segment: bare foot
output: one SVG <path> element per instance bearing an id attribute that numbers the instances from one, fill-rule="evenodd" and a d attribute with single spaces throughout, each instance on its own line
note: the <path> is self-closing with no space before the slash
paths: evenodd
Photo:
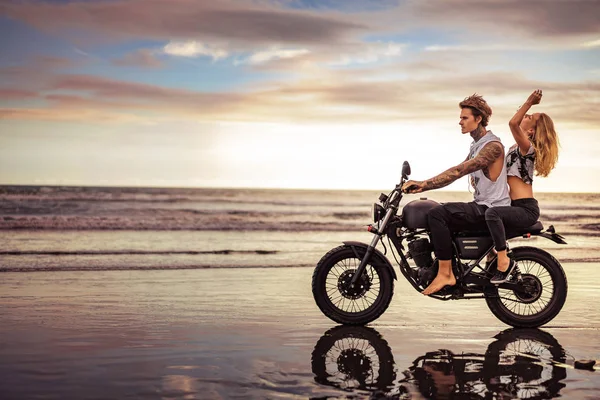
<path id="1" fill-rule="evenodd" d="M 425 295 L 429 295 L 438 292 L 446 286 L 453 286 L 456 284 L 456 280 L 452 272 L 450 275 L 438 274 L 431 284 L 421 293 Z"/>

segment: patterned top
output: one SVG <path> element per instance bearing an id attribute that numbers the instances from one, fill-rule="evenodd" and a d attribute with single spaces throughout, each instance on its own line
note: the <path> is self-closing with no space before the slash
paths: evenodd
<path id="1" fill-rule="evenodd" d="M 525 184 L 532 184 L 533 180 L 535 159 L 535 148 L 531 145 L 526 155 L 523 156 L 520 151 L 518 145 L 514 144 L 510 149 L 506 157 L 507 176 L 516 176 L 522 179 Z"/>

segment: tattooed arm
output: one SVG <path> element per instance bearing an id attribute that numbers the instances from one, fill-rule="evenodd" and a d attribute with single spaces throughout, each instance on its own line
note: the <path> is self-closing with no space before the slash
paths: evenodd
<path id="1" fill-rule="evenodd" d="M 504 152 L 503 147 L 499 142 L 491 142 L 485 145 L 475 158 L 465 161 L 460 164 L 449 169 L 434 177 L 424 181 L 408 181 L 403 185 L 402 190 L 407 193 L 418 193 L 429 190 L 432 190 L 444 187 L 464 176 L 492 165 L 498 158 L 502 157 Z"/>

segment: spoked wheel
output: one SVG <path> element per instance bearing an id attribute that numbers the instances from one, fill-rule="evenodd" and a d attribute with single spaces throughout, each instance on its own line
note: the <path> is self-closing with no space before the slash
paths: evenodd
<path id="1" fill-rule="evenodd" d="M 533 247 L 520 247 L 513 249 L 513 257 L 517 262 L 519 274 L 513 273 L 510 282 L 518 282 L 521 290 L 514 290 L 498 287 L 493 288 L 486 293 L 486 301 L 493 314 L 503 322 L 515 327 L 538 327 L 551 321 L 560 311 L 565 303 L 567 292 L 567 282 L 565 274 L 559 262 L 547 252 Z"/>
<path id="2" fill-rule="evenodd" d="M 352 248 L 348 246 L 340 246 L 327 253 L 318 263 L 313 274 L 312 285 L 313 296 L 318 306 L 324 314 L 334 321 L 344 324 L 355 325 L 362 325 L 377 319 L 389 306 L 393 293 L 393 283 L 390 271 L 383 260 L 379 260 L 379 255 L 373 254 L 362 275 L 354 286 L 350 283 L 360 263 Z M 365 254 L 363 249 L 356 249 L 361 257 Z"/>
<path id="3" fill-rule="evenodd" d="M 484 368 L 485 382 L 489 390 L 495 393 L 510 393 L 511 398 L 527 399 L 532 400 L 554 398 L 565 385 L 562 381 L 566 378 L 566 370 L 563 366 L 566 360 L 566 355 L 564 349 L 552 335 L 538 329 L 509 329 L 496 336 L 497 341 L 491 344 L 486 352 Z"/>
<path id="4" fill-rule="evenodd" d="M 357 390 L 374 390 L 388 391 L 396 377 L 392 353 L 386 341 L 380 336 L 378 332 L 370 328 L 359 326 L 338 326 L 327 331 L 316 344 L 312 354 L 311 366 L 317 383 L 348 391 Z"/>

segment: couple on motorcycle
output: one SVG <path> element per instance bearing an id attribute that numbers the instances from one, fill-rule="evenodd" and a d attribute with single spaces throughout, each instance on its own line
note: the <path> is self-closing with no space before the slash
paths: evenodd
<path id="1" fill-rule="evenodd" d="M 452 271 L 452 245 L 451 232 L 462 230 L 478 230 L 489 229 L 497 255 L 497 271 L 490 281 L 496 285 L 505 282 L 514 268 L 515 262 L 507 256 L 505 225 L 514 228 L 527 228 L 538 220 L 540 213 L 537 200 L 533 196 L 532 184 L 534 171 L 540 176 L 547 176 L 557 163 L 559 142 L 552 120 L 544 113 L 526 114 L 532 106 L 541 103 L 542 90 L 535 90 L 510 120 L 509 126 L 516 143 L 511 147 L 506 155 L 501 140 L 486 128 L 492 113 L 491 108 L 481 96 L 475 94 L 458 103 L 461 109 L 459 125 L 463 134 L 469 133 L 473 139 L 469 154 L 462 163 L 424 181 L 406 181 L 401 190 L 406 193 L 418 193 L 443 187 L 468 174 L 474 191 L 474 201 L 466 203 L 456 202 L 446 203 L 431 210 L 428 215 L 428 220 L 434 252 L 439 262 L 439 269 L 436 277 L 422 293 L 428 295 L 435 293 L 447 286 L 456 285 L 456 278 Z"/>

